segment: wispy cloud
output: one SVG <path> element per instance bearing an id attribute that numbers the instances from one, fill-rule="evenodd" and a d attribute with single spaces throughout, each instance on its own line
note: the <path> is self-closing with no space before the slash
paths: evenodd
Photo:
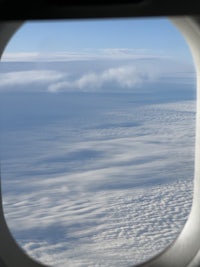
<path id="1" fill-rule="evenodd" d="M 49 52 L 37 53 L 39 52 L 4 53 L 2 57 L 2 62 L 13 62 L 18 61 L 16 62 L 44 61 L 51 62 L 56 61 L 60 61 L 60 62 L 64 61 L 97 60 L 107 60 L 105 59 L 114 60 L 122 60 L 127 59 L 129 60 L 145 58 L 166 58 L 163 52 L 157 51 L 151 51 L 147 49 L 140 49 L 118 48 L 106 48 L 104 49 L 86 49 L 78 51 L 53 52 Z"/>
<path id="2" fill-rule="evenodd" d="M 4 53 L 3 54 L 1 58 L 1 61 L 4 62 L 27 62 L 34 61 L 38 60 L 39 54 L 38 52 L 19 52 L 7 53 L 8 52 Z"/>
<path id="3" fill-rule="evenodd" d="M 21 86 L 29 84 L 44 84 L 57 81 L 67 75 L 62 73 L 61 72 L 49 70 L 28 70 L 26 71 L 15 71 L 3 73 L 0 73 L 0 90 L 8 90 L 9 87 L 15 87 L 16 91 L 17 90 L 21 89 L 17 86 Z M 32 90 L 31 88 L 28 90 Z"/>

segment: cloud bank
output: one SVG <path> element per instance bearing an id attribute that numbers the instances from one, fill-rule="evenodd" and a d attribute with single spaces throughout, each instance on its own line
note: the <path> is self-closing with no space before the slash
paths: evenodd
<path id="1" fill-rule="evenodd" d="M 101 99 L 95 95 L 87 94 L 82 102 L 82 96 L 64 98 L 65 115 L 61 120 L 49 121 L 41 114 L 42 122 L 34 123 L 30 129 L 20 127 L 13 131 L 7 131 L 2 135 L 3 141 L 2 150 L 4 157 L 2 161 L 3 194 L 5 217 L 14 236 L 23 248 L 36 259 L 54 266 L 69 266 L 78 267 L 99 265 L 100 266 L 125 266 L 132 265 L 147 259 L 161 251 L 173 241 L 181 230 L 187 218 L 191 206 L 192 192 L 194 133 L 195 115 L 195 105 L 193 101 L 182 101 L 171 103 L 149 104 L 145 102 L 140 105 L 135 105 L 138 101 L 129 96 L 120 97 L 116 95 L 109 98 L 105 95 Z M 50 95 L 52 100 L 59 98 L 57 109 L 61 108 L 63 95 Z M 47 97 L 44 103 L 44 111 L 49 106 Z M 80 113 L 77 118 L 76 102 Z"/>
<path id="2" fill-rule="evenodd" d="M 29 91 L 58 92 L 75 92 L 79 91 L 84 92 L 94 92 L 117 91 L 122 90 L 133 91 L 144 86 L 159 82 L 169 83 L 173 81 L 182 79 L 182 83 L 194 84 L 194 75 L 191 77 L 195 70 L 189 65 L 174 61 L 170 57 L 166 57 L 156 54 L 151 51 L 137 51 L 125 48 L 121 49 L 102 49 L 98 51 L 89 51 L 46 54 L 41 55 L 34 53 L 4 54 L 0 77 L 1 81 L 0 86 L 0 92 L 11 91 Z M 8 68 L 18 62 L 17 71 Z M 43 86 L 39 86 L 32 87 L 28 85 L 39 84 Z M 27 68 L 32 61 L 32 69 Z"/>

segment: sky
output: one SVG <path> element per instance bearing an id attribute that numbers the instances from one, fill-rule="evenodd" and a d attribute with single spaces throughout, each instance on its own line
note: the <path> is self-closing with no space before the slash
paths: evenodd
<path id="1" fill-rule="evenodd" d="M 167 83 L 177 78 L 180 83 L 180 78 L 185 79 L 194 80 L 194 68 L 192 58 L 189 50 L 182 36 L 169 20 L 164 19 L 144 19 L 94 20 L 46 22 L 33 22 L 25 23 L 17 32 L 6 48 L 2 58 L 2 62 L 40 62 L 42 63 L 28 68 L 24 66 L 20 72 L 21 65 L 18 71 L 5 72 L 3 66 L 2 69 L 0 91 L 9 90 L 13 90 L 12 85 L 18 90 L 20 85 L 34 84 L 41 82 L 44 84 L 43 90 L 50 92 L 77 91 L 107 91 L 110 83 L 129 92 L 141 86 L 141 85 L 163 80 Z M 63 62 L 62 68 L 55 65 L 56 62 Z M 37 87 L 36 91 L 42 88 Z"/>
<path id="2" fill-rule="evenodd" d="M 27 253 L 39 261 L 52 266 L 86 267 L 90 266 L 129 266 L 148 259 L 160 252 L 173 241 L 181 230 L 187 218 L 191 206 L 194 162 L 195 90 L 195 73 L 191 54 L 182 36 L 169 20 L 162 18 L 156 19 L 136 19 L 42 22 L 26 22 L 16 33 L 6 48 L 0 66 L 0 137 L 3 201 L 5 216 L 12 234 Z"/>
<path id="3" fill-rule="evenodd" d="M 181 35 L 168 19 L 164 18 L 158 19 L 127 19 L 87 20 L 75 21 L 41 22 L 29 22 L 24 24 L 18 31 L 7 46 L 5 53 L 19 53 L 43 53 L 82 52 L 100 50 L 114 49 L 121 50 L 130 50 L 136 53 L 151 53 L 163 56 L 168 56 L 191 62 L 191 56 L 187 46 L 184 41 Z"/>

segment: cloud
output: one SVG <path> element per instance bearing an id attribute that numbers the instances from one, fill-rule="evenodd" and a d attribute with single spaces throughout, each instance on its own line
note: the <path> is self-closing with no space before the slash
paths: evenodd
<path id="1" fill-rule="evenodd" d="M 0 76 L 1 81 L 0 86 L 0 90 L 20 90 L 20 86 L 24 86 L 32 83 L 37 84 L 41 83 L 46 84 L 40 90 L 52 92 L 75 91 L 93 92 L 98 91 L 116 91 L 120 89 L 130 91 L 157 81 L 167 83 L 172 79 L 180 82 L 177 83 L 190 83 L 192 78 L 191 73 L 194 73 L 193 69 L 186 64 L 182 64 L 162 55 L 154 55 L 152 51 L 138 50 L 123 48 L 106 49 L 92 50 L 88 50 L 76 52 L 65 52 L 45 54 L 40 55 L 37 53 L 27 53 L 5 54 L 3 60 Z M 13 60 L 18 68 L 14 70 L 12 66 Z M 30 67 L 26 69 L 26 64 Z M 31 60 L 32 65 L 29 64 Z M 11 70 L 8 69 L 10 65 Z"/>
<path id="2" fill-rule="evenodd" d="M 42 84 L 47 83 L 54 82 L 62 78 L 67 75 L 62 73 L 61 72 L 49 70 L 28 70 L 26 71 L 15 71 L 3 73 L 0 73 L 0 81 L 1 79 L 0 86 L 0 90 L 6 90 L 10 87 L 14 87 L 14 86 L 19 89 L 21 89 L 17 86 L 21 86 L 29 84 Z"/>
<path id="3" fill-rule="evenodd" d="M 143 67 L 143 68 L 132 65 L 127 65 L 129 66 L 124 66 L 117 68 L 111 68 L 104 72 L 102 76 L 103 80 L 108 81 L 115 81 L 119 83 L 122 87 L 132 88 L 133 86 L 143 84 L 144 82 L 148 82 L 156 79 L 157 77 L 156 73 L 156 69 L 153 70 L 153 72 L 146 66 Z"/>
<path id="4" fill-rule="evenodd" d="M 112 91 L 114 87 L 131 90 L 146 83 L 154 82 L 159 76 L 159 72 L 156 67 L 152 70 L 148 65 L 144 65 L 143 67 L 135 65 L 127 65 L 119 64 L 115 67 L 106 67 L 102 70 L 86 71 L 83 69 L 77 74 L 69 70 L 33 69 L 34 70 L 20 70 L 16 71 L 4 72 L 0 73 L 0 80 L 1 78 L 0 89 L 1 91 L 10 90 L 24 90 L 23 86 L 31 84 L 46 84 L 46 87 L 43 87 L 43 91 L 55 92 L 64 91 L 79 91 L 92 92 L 104 90 L 103 88 L 107 87 L 106 89 Z M 69 67 L 66 64 L 66 69 Z M 98 66 L 98 63 L 95 65 Z M 31 87 L 28 88 L 31 90 Z"/>
<path id="5" fill-rule="evenodd" d="M 4 53 L 2 57 L 2 62 L 55 62 L 72 61 L 89 60 L 94 58 L 94 55 L 90 54 L 92 53 L 80 52 L 81 53 L 75 52 L 57 52 L 51 53 L 43 52 L 45 53 L 31 52 L 24 52 L 22 53 Z"/>
<path id="6" fill-rule="evenodd" d="M 106 90 L 112 91 L 114 89 L 119 88 L 131 90 L 135 87 L 141 86 L 145 83 L 149 83 L 155 81 L 160 75 L 160 71 L 158 67 L 154 66 L 154 68 L 147 62 L 140 61 L 134 62 L 110 61 L 108 62 L 95 60 L 97 61 L 89 61 L 82 64 L 79 62 L 73 64 L 68 62 L 63 65 L 54 63 L 32 64 L 32 70 L 28 64 L 28 63 L 18 63 L 17 70 L 10 70 L 10 72 L 8 67 L 5 72 L 2 66 L 2 71 L 0 74 L 1 83 L 0 84 L 0 90 L 24 90 L 23 86 L 31 84 L 45 84 L 46 86 L 41 87 L 43 91 L 55 92 L 64 91 L 87 91 L 91 92 Z M 32 90 L 30 86 L 28 90 Z M 26 69 L 26 64 L 29 68 Z"/>
<path id="7" fill-rule="evenodd" d="M 1 58 L 2 63 L 3 62 L 26 62 L 35 61 L 39 59 L 39 53 L 37 52 L 22 52 L 14 53 L 10 53 L 4 52 Z"/>
<path id="8" fill-rule="evenodd" d="M 92 91 L 99 91 L 103 86 L 110 85 L 108 90 L 112 90 L 112 87 L 115 86 L 121 87 L 127 89 L 134 89 L 134 87 L 137 87 L 146 83 L 155 81 L 159 77 L 159 73 L 156 67 L 152 70 L 149 66 L 140 67 L 133 65 L 121 65 L 123 66 L 108 68 L 101 72 L 91 72 L 84 74 L 80 77 L 74 80 L 70 81 L 56 82 L 51 84 L 47 89 L 51 92 L 55 92 L 69 90 Z"/>
<path id="9" fill-rule="evenodd" d="M 37 62 L 56 62 L 54 61 L 60 62 L 75 61 L 98 60 L 122 60 L 126 59 L 130 60 L 139 59 L 156 58 L 160 57 L 165 58 L 167 57 L 163 55 L 158 51 L 151 51 L 147 49 L 140 49 L 118 48 L 108 48 L 104 49 L 85 49 L 78 51 L 53 52 L 45 52 L 41 53 L 35 52 L 21 52 L 11 53 L 5 52 L 2 57 L 2 62 L 28 62 L 32 61 Z"/>
<path id="10" fill-rule="evenodd" d="M 116 62 L 111 62 L 102 66 L 102 62 L 96 61 L 97 62 L 92 62 L 88 65 L 85 63 L 79 66 L 79 62 L 73 65 L 70 63 L 66 63 L 60 66 L 55 64 L 47 63 L 39 65 L 33 65 L 26 68 L 26 65 L 21 65 L 17 71 L 9 69 L 0 73 L 0 91 L 13 90 L 18 91 L 22 91 L 26 90 L 33 91 L 37 90 L 36 87 L 24 87 L 27 85 L 46 85 L 37 88 L 44 92 L 65 92 L 69 91 L 74 92 L 78 91 L 85 92 L 111 92 L 124 91 L 133 92 L 139 90 L 144 90 L 147 86 L 157 82 L 165 84 L 173 83 L 179 85 L 183 84 L 188 85 L 194 84 L 195 79 L 193 72 L 169 72 L 171 71 L 166 72 L 166 67 L 163 68 L 159 62 L 155 61 L 152 69 L 152 62 L 146 62 L 140 61 L 132 63 Z"/>

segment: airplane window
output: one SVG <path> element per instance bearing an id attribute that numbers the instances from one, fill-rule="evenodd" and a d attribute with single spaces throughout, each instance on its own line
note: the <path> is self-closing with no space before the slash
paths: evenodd
<path id="1" fill-rule="evenodd" d="M 32 257 L 51 266 L 128 266 L 142 262 L 159 253 L 177 237 L 185 223 L 191 208 L 193 183 L 195 107 L 195 71 L 189 50 L 183 38 L 176 28 L 165 18 L 157 19 L 127 19 L 26 22 L 14 36 L 4 52 L 0 66 L 0 129 L 1 169 L 4 212 L 10 231 L 20 246 Z"/>

